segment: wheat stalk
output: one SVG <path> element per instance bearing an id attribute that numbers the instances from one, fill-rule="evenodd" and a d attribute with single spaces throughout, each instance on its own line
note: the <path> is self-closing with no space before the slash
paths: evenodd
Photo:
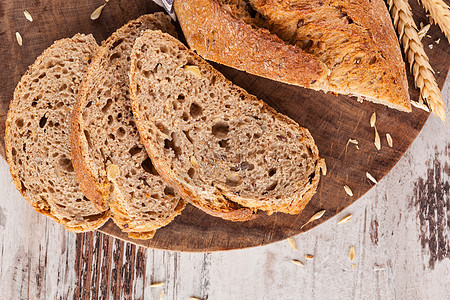
<path id="1" fill-rule="evenodd" d="M 393 19 L 396 28 L 399 35 L 399 39 L 402 45 L 411 70 L 414 76 L 415 84 L 420 90 L 422 98 L 426 100 L 428 105 L 433 113 L 439 117 L 445 122 L 446 120 L 445 105 L 442 99 L 441 93 L 434 76 L 434 71 L 430 65 L 422 44 L 419 38 L 416 25 L 415 25 L 410 6 L 406 0 L 389 0 L 389 10 Z"/>
<path id="2" fill-rule="evenodd" d="M 426 11 L 428 11 L 433 19 L 439 26 L 447 38 L 450 39 L 450 7 L 442 0 L 419 0 L 422 4 Z"/>

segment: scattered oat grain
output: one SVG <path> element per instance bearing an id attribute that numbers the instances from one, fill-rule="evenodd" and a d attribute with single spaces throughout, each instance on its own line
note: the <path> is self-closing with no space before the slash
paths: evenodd
<path id="1" fill-rule="evenodd" d="M 324 159 L 322 159 L 321 171 L 323 176 L 326 176 L 327 172 L 327 168 L 326 163 Z"/>
<path id="2" fill-rule="evenodd" d="M 33 19 L 30 13 L 26 10 L 23 11 L 25 12 L 23 12 L 27 20 L 31 22 L 33 21 Z"/>
<path id="3" fill-rule="evenodd" d="M 164 285 L 164 283 L 162 282 L 155 282 L 157 283 L 153 283 L 149 286 L 152 287 L 159 287 Z"/>
<path id="4" fill-rule="evenodd" d="M 346 193 L 350 196 L 353 196 L 353 193 L 351 189 L 348 185 L 344 185 L 344 189 Z"/>
<path id="5" fill-rule="evenodd" d="M 306 254 L 305 257 L 307 259 L 313 259 L 314 257 L 314 256 L 310 254 Z"/>
<path id="6" fill-rule="evenodd" d="M 370 126 L 373 127 L 375 126 L 376 120 L 376 114 L 375 112 L 371 115 L 370 122 Z"/>
<path id="7" fill-rule="evenodd" d="M 19 45 L 22 46 L 22 38 L 19 32 L 14 33 L 16 34 L 16 38 Z"/>
<path id="8" fill-rule="evenodd" d="M 289 244 L 293 250 L 300 252 L 296 246 L 296 245 L 295 241 L 291 238 L 289 238 L 287 239 Z"/>
<path id="9" fill-rule="evenodd" d="M 163 291 L 165 290 L 162 290 L 160 295 L 159 300 L 162 300 L 165 292 Z"/>
<path id="10" fill-rule="evenodd" d="M 352 218 L 352 214 L 350 214 L 346 216 L 341 219 L 338 223 L 339 224 L 343 224 L 349 222 Z"/>
<path id="11" fill-rule="evenodd" d="M 303 263 L 298 260 L 294 259 L 292 260 L 291 261 L 291 262 L 298 265 L 303 267 L 305 265 Z"/>
<path id="12" fill-rule="evenodd" d="M 391 147 L 393 147 L 393 141 L 391 135 L 388 133 L 386 133 L 386 137 L 388 145 Z"/>
<path id="13" fill-rule="evenodd" d="M 350 261 L 351 260 L 352 262 L 355 256 L 355 250 L 354 246 L 351 246 L 349 254 Z"/>
<path id="14" fill-rule="evenodd" d="M 378 133 L 376 126 L 375 129 L 375 138 L 374 145 L 376 146 L 377 150 L 380 150 L 381 148 L 381 142 L 380 137 Z"/>
<path id="15" fill-rule="evenodd" d="M 378 183 L 376 179 L 368 172 L 366 172 L 366 177 L 374 183 L 376 184 Z"/>
<path id="16" fill-rule="evenodd" d="M 100 6 L 96 9 L 94 11 L 91 15 L 91 17 L 90 15 L 91 20 L 95 20 L 99 18 L 101 14 L 103 9 L 106 5 L 106 3 Z"/>
<path id="17" fill-rule="evenodd" d="M 352 265 L 353 270 L 356 266 L 355 264 L 352 264 Z"/>
<path id="18" fill-rule="evenodd" d="M 320 211 L 315 214 L 309 219 L 307 223 L 304 224 L 301 228 L 301 229 L 308 224 L 313 221 L 319 219 L 323 216 L 326 211 L 327 210 L 322 210 Z"/>
<path id="19" fill-rule="evenodd" d="M 200 298 L 194 297 L 190 297 L 189 300 L 202 300 Z"/>

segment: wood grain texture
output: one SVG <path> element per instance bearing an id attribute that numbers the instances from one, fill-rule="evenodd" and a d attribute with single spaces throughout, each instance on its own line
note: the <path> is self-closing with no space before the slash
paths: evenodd
<path id="1" fill-rule="evenodd" d="M 154 239 L 145 241 L 132 240 L 137 244 L 153 248 L 187 251 L 212 251 L 241 248 L 268 244 L 308 230 L 334 216 L 368 191 L 373 185 L 365 176 L 365 172 L 370 172 L 378 181 L 387 174 L 413 142 L 428 117 L 424 111 L 416 109 L 410 114 L 398 112 L 379 105 L 368 103 L 361 104 L 345 96 L 338 97 L 278 83 L 221 66 L 214 65 L 231 80 L 264 100 L 278 111 L 287 115 L 310 130 L 328 167 L 328 175 L 322 178 L 316 195 L 300 215 L 275 214 L 269 217 L 262 212 L 257 219 L 242 223 L 234 223 L 209 216 L 190 206 L 173 222 L 157 232 Z M 98 41 L 104 40 L 116 29 L 128 21 L 144 13 L 152 12 L 158 9 L 152 1 L 110 1 L 97 21 L 89 20 L 90 13 L 103 2 L 99 1 L 9 1 L 3 0 L 0 7 L 0 59 L 5 65 L 0 74 L 3 84 L 0 90 L 0 126 L 4 126 L 4 120 L 14 87 L 26 69 L 42 51 L 57 39 L 70 36 L 77 32 L 87 33 L 92 32 Z M 439 38 L 445 40 L 437 27 L 433 25 L 429 33 L 433 39 L 424 38 L 425 45 L 433 44 L 433 49 L 425 47 L 437 75 L 438 83 L 442 86 L 449 68 L 450 61 L 448 44 L 442 42 L 438 44 L 433 42 Z M 382 138 L 382 150 L 378 152 L 373 144 L 374 131 L 369 125 L 369 118 L 374 111 L 377 115 L 377 128 Z M 130 240 L 110 221 L 100 231 L 113 235 L 125 240 Z M 323 209 L 327 211 L 321 219 L 301 228 L 314 213 Z M 425 13 L 412 1 L 417 20 L 426 22 Z M 418 93 L 409 74 L 411 99 L 418 99 Z M 394 148 L 388 147 L 384 136 L 388 131 L 394 139 Z M 348 138 L 358 139 L 360 150 L 351 145 L 346 149 Z M 30 24 L 23 15 L 24 8 L 30 11 L 35 20 Z M 23 47 L 19 46 L 14 38 L 16 30 L 23 35 Z M 123 264 L 123 249 L 117 252 L 117 265 Z M 343 189 L 344 184 L 350 186 L 354 194 L 350 198 Z M 95 246 L 94 237 L 83 239 L 83 244 Z M 117 274 L 110 283 L 113 290 L 120 282 Z M 4 127 L 0 127 L 0 140 L 3 140 Z M 91 270 L 82 276 L 96 273 Z"/>

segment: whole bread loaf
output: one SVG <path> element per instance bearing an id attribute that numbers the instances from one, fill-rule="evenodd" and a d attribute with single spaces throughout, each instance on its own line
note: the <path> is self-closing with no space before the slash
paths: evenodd
<path id="1" fill-rule="evenodd" d="M 96 229 L 106 222 L 109 217 L 109 212 L 103 212 L 97 209 L 82 193 L 76 180 L 73 167 L 69 136 L 70 126 L 69 120 L 81 80 L 98 47 L 92 35 L 84 35 L 78 34 L 73 37 L 57 41 L 40 55 L 21 79 L 15 90 L 13 99 L 10 106 L 6 123 L 5 141 L 7 157 L 13 179 L 17 188 L 35 210 L 53 219 L 57 222 L 65 226 L 67 230 L 78 232 Z"/>
<path id="2" fill-rule="evenodd" d="M 196 54 L 170 35 L 148 30 L 135 43 L 132 54 L 130 76 L 131 101 L 136 123 L 142 139 L 155 167 L 164 179 L 174 187 L 181 196 L 209 214 L 235 221 L 241 221 L 253 218 L 256 211 L 299 213 L 312 197 L 317 187 L 323 162 L 319 157 L 319 152 L 309 131 L 285 116 L 277 113 L 261 101 L 230 82 Z"/>
<path id="3" fill-rule="evenodd" d="M 384 1 L 380 0 L 359 0 L 355 1 L 341 0 L 207 0 L 175 0 L 174 7 L 189 46 L 204 58 L 264 77 L 287 83 L 324 91 L 354 96 L 361 100 L 368 100 L 404 111 L 411 111 L 405 67 L 392 23 Z"/>
<path id="4" fill-rule="evenodd" d="M 185 202 L 163 180 L 157 173 L 140 140 L 131 109 L 128 74 L 130 67 L 130 57 L 133 44 L 143 29 L 160 29 L 176 36 L 175 28 L 171 23 L 170 17 L 162 13 L 157 13 L 152 15 L 145 15 L 126 24 L 110 36 L 98 50 L 81 85 L 75 108 L 73 112 L 71 137 L 75 171 L 82 190 L 101 210 L 110 209 L 112 218 L 117 225 L 131 237 L 143 239 L 152 237 L 156 229 L 168 224 L 185 207 Z"/>

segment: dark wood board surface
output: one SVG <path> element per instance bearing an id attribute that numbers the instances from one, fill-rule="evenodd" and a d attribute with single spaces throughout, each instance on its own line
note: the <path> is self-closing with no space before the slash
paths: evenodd
<path id="1" fill-rule="evenodd" d="M 158 230 L 153 240 L 131 240 L 110 221 L 99 230 L 105 233 L 146 247 L 181 251 L 213 251 L 243 248 L 267 244 L 284 239 L 310 229 L 329 219 L 354 202 L 369 190 L 374 185 L 364 176 L 367 171 L 379 180 L 391 170 L 417 136 L 428 117 L 427 112 L 414 108 L 410 115 L 368 102 L 360 103 L 348 97 L 331 95 L 282 84 L 214 64 L 221 71 L 232 81 L 265 101 L 278 111 L 287 115 L 310 130 L 328 167 L 327 176 L 321 178 L 317 193 L 300 215 L 273 214 L 269 216 L 262 212 L 257 219 L 239 224 L 212 217 L 189 205 L 170 225 Z M 42 51 L 58 39 L 71 36 L 77 33 L 93 33 L 99 43 L 128 21 L 143 14 L 162 10 L 150 0 L 142 1 L 110 0 L 97 21 L 90 21 L 90 14 L 104 2 L 83 0 L 27 1 L 1 0 L 0 5 L 0 59 L 2 66 L 0 73 L 0 153 L 4 158 L 4 123 L 14 88 L 27 68 Z M 450 62 L 448 41 L 434 24 L 423 41 L 431 64 L 436 72 L 437 83 L 442 87 L 449 69 Z M 374 145 L 374 131 L 369 124 L 369 118 L 374 111 L 377 115 L 377 127 L 382 143 L 382 149 L 378 152 Z M 416 1 L 411 1 L 417 25 L 421 22 L 428 23 L 425 13 Z M 327 211 L 322 218 L 301 228 L 314 213 L 323 209 Z M 412 75 L 408 71 L 411 99 L 417 100 L 419 95 L 413 84 Z M 390 132 L 395 145 L 390 149 L 384 136 Z M 16 30 L 23 36 L 23 46 L 18 46 L 15 35 Z M 359 150 L 352 144 L 345 147 L 349 138 L 359 140 Z M 343 185 L 348 185 L 355 194 L 352 198 L 344 192 Z M 33 22 L 28 22 L 22 13 L 27 9 L 33 17 Z M 440 38 L 440 43 L 434 42 Z"/>

